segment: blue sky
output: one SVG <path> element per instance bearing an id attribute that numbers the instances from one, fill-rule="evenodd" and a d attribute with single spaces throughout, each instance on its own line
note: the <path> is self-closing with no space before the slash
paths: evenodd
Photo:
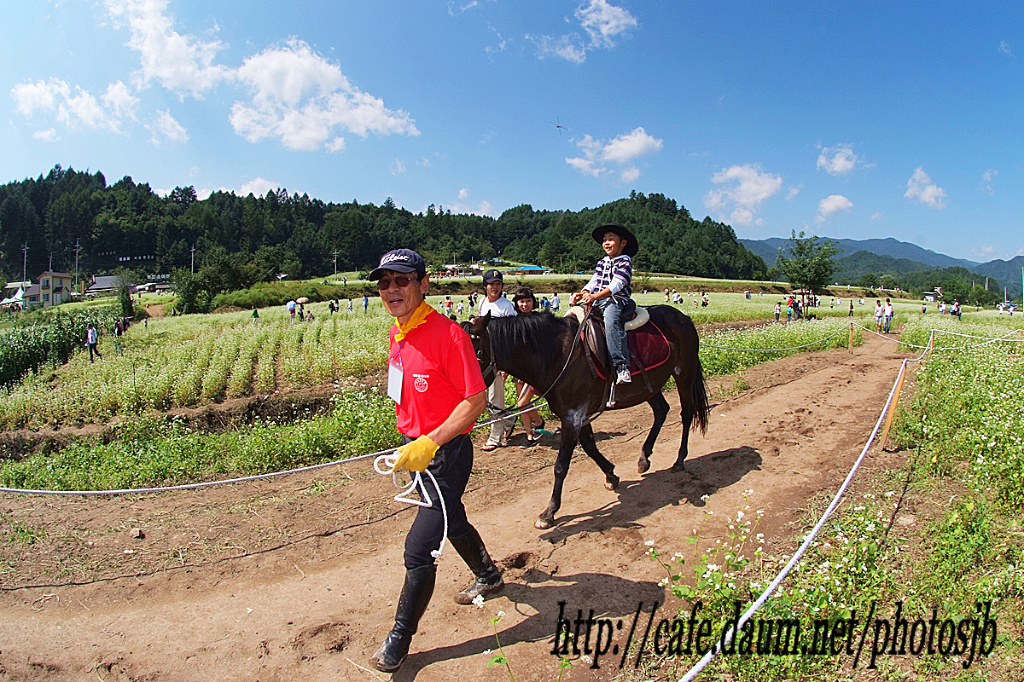
<path id="1" fill-rule="evenodd" d="M 7 93 L 0 118 L 0 183 L 45 173 L 55 164 L 102 171 L 111 183 L 127 175 L 162 192 L 192 184 L 202 197 L 217 189 L 262 193 L 278 187 L 331 201 L 383 202 L 386 197 L 417 213 L 432 204 L 454 211 L 493 215 L 525 202 L 537 209 L 583 209 L 639 192 L 670 195 L 701 220 L 706 214 L 732 225 L 740 238 L 788 237 L 791 230 L 838 238 L 896 238 L 956 257 L 982 261 L 1024 254 L 1023 2 L 671 2 L 643 3 L 633 0 L 504 0 L 238 3 L 219 0 L 64 0 L 15 3 L 6 8 L 0 35 L 0 90 Z"/>

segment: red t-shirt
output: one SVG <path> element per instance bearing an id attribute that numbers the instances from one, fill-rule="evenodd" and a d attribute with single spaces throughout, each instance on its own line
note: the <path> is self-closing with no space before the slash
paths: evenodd
<path id="1" fill-rule="evenodd" d="M 400 364 L 403 374 L 401 401 L 396 407 L 398 431 L 412 438 L 427 434 L 446 420 L 461 401 L 486 389 L 471 340 L 465 330 L 444 316 L 432 310 L 423 324 L 410 332 L 400 345 L 395 342 L 396 327 L 391 328 L 389 363 Z"/>

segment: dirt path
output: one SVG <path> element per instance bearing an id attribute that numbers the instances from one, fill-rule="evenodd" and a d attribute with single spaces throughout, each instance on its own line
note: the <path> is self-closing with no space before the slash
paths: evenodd
<path id="1" fill-rule="evenodd" d="M 0 528 L 11 529 L 0 562 L 0 680 L 286 680 L 387 679 L 362 669 L 390 626 L 403 575 L 402 545 L 412 512 L 392 500 L 391 483 L 360 462 L 332 470 L 265 482 L 170 495 L 112 499 L 0 498 Z M 600 471 L 581 454 L 573 462 L 556 528 L 537 532 L 532 523 L 550 495 L 554 438 L 531 450 L 509 447 L 476 455 L 476 470 L 465 498 L 470 516 L 493 554 L 506 566 L 507 590 L 487 604 L 490 614 L 505 611 L 497 629 L 518 679 L 555 679 L 558 660 L 549 652 L 561 601 L 574 617 L 577 609 L 630 622 L 639 602 L 665 601 L 658 571 L 646 555 L 648 541 L 667 553 L 693 551 L 686 540 L 709 508 L 714 514 L 701 533 L 711 543 L 724 536 L 724 519 L 747 504 L 764 512 L 768 553 L 790 552 L 795 528 L 814 499 L 835 490 L 866 441 L 899 368 L 894 343 L 866 334 L 866 344 L 853 352 L 831 351 L 789 357 L 710 384 L 715 403 L 707 437 L 692 436 L 687 473 L 668 473 L 678 447 L 680 421 L 670 419 L 654 452 L 652 472 L 639 477 L 634 466 L 651 417 L 647 406 L 606 414 L 595 424 L 601 449 L 615 463 L 623 484 L 614 493 L 604 490 Z M 468 582 L 466 568 L 453 550 L 440 559 L 437 588 L 398 680 L 508 679 L 502 668 L 486 668 L 495 642 L 487 612 L 455 605 L 450 597 Z M 619 661 L 610 657 L 598 671 L 579 661 L 563 680 L 610 679 Z M 892 461 L 877 449 L 869 455 L 869 467 Z"/>

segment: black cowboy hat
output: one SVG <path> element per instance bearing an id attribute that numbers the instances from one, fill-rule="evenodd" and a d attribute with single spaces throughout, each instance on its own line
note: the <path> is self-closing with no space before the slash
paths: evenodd
<path id="1" fill-rule="evenodd" d="M 608 223 L 594 229 L 592 233 L 593 239 L 599 243 L 603 242 L 604 233 L 612 232 L 627 241 L 623 253 L 631 257 L 635 256 L 638 251 L 638 243 L 636 238 L 630 230 L 620 223 Z"/>

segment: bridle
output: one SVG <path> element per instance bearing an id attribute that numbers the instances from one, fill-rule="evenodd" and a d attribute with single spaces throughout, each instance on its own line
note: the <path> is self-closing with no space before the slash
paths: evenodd
<path id="1" fill-rule="evenodd" d="M 555 387 L 563 376 L 571 361 L 578 345 L 581 335 L 573 332 L 573 343 L 568 354 L 564 365 L 547 390 L 523 406 L 515 406 L 511 408 L 501 408 L 488 401 L 487 408 L 493 417 L 500 418 L 522 411 L 527 411 L 539 405 Z M 493 339 L 490 331 L 485 329 L 483 334 L 475 334 L 467 332 L 471 338 L 480 341 L 486 334 L 489 353 L 489 362 L 482 372 L 485 385 L 490 386 L 496 378 L 498 370 L 496 365 Z M 482 362 L 483 348 L 476 348 L 476 355 L 478 362 Z"/>

